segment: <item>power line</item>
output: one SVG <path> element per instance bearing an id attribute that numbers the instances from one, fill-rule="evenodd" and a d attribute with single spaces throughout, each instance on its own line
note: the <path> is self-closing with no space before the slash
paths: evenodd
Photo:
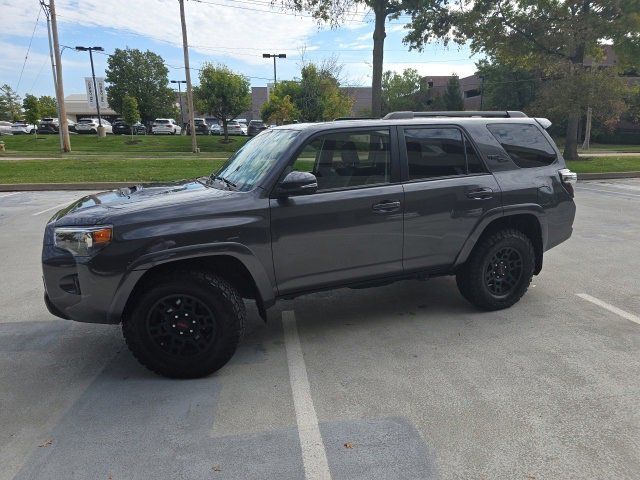
<path id="1" fill-rule="evenodd" d="M 17 84 L 16 88 L 16 92 L 18 92 L 23 74 L 30 51 L 30 50 L 35 33 L 36 30 L 38 25 L 41 12 L 39 8 L 35 24 L 32 33 L 29 43 L 28 47 L 22 67 Z"/>

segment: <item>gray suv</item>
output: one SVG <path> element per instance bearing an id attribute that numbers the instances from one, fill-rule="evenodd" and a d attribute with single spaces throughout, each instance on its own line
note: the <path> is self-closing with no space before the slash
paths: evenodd
<path id="1" fill-rule="evenodd" d="M 42 258 L 46 304 L 52 313 L 62 318 L 95 323 L 121 324 L 127 345 L 142 364 L 165 377 L 201 377 L 219 369 L 231 358 L 243 334 L 246 313 L 243 299 L 254 300 L 263 319 L 275 301 L 325 289 L 376 286 L 402 279 L 454 274 L 462 297 L 483 310 L 505 309 L 518 301 L 542 266 L 544 252 L 570 237 L 575 213 L 572 188 L 577 176 L 566 168 L 563 158 L 545 129 L 550 122 L 515 112 L 397 112 L 378 120 L 347 120 L 314 124 L 297 124 L 265 130 L 248 142 L 211 176 L 165 185 L 134 186 L 84 197 L 56 213 L 46 225 Z"/>

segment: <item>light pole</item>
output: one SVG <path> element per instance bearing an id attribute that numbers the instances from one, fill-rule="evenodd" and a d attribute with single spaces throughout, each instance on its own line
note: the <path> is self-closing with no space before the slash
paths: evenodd
<path id="1" fill-rule="evenodd" d="M 183 103 L 181 93 L 181 84 L 187 84 L 186 80 L 170 80 L 170 83 L 179 85 L 178 86 L 179 94 L 179 102 L 181 117 L 181 127 L 184 127 L 185 122 L 184 121 Z"/>
<path id="2" fill-rule="evenodd" d="M 274 74 L 274 86 L 275 86 L 277 82 L 276 67 L 276 58 L 286 58 L 286 54 L 275 54 L 263 53 L 263 58 L 273 58 Z"/>
<path id="3" fill-rule="evenodd" d="M 92 55 L 92 51 L 104 51 L 103 47 L 96 46 L 90 47 L 76 46 L 75 49 L 77 51 L 89 51 L 91 67 L 92 75 L 94 90 L 94 94 L 96 101 L 96 105 L 98 118 L 99 122 L 98 131 L 98 136 L 100 137 L 105 136 L 104 126 L 102 126 L 100 108 L 100 104 L 98 96 L 94 67 L 93 59 Z"/>

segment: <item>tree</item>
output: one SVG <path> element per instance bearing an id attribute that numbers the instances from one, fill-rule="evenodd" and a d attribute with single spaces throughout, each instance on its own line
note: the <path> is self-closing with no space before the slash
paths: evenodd
<path id="1" fill-rule="evenodd" d="M 140 115 L 136 98 L 129 95 L 124 95 L 122 103 L 122 115 L 123 119 L 129 126 L 131 130 L 131 137 L 133 141 L 134 129 L 134 124 L 140 121 Z"/>
<path id="2" fill-rule="evenodd" d="M 525 110 L 531 103 L 535 99 L 541 83 L 541 72 L 504 63 L 492 58 L 492 61 L 482 60 L 477 63 L 477 75 L 483 78 L 483 85 L 481 93 L 483 110 L 514 110 L 518 111 Z"/>
<path id="3" fill-rule="evenodd" d="M 21 113 L 20 98 L 12 88 L 7 84 L 5 84 L 0 87 L 0 120 L 7 121 L 16 121 L 20 119 Z"/>
<path id="4" fill-rule="evenodd" d="M 277 110 L 283 99 L 288 96 L 293 104 L 299 120 L 309 122 L 327 121 L 350 115 L 354 100 L 340 88 L 340 83 L 337 77 L 340 66 L 331 61 L 318 65 L 310 63 L 303 66 L 301 72 L 301 79 L 297 81 L 283 81 L 278 83 L 271 92 L 269 100 L 264 106 L 263 113 L 268 116 L 271 112 Z"/>
<path id="5" fill-rule="evenodd" d="M 394 111 L 416 110 L 415 105 L 416 94 L 422 89 L 422 79 L 416 70 L 410 68 L 404 70 L 401 75 L 391 71 L 387 71 L 383 74 L 382 81 L 382 115 Z"/>
<path id="6" fill-rule="evenodd" d="M 224 65 L 216 66 L 209 63 L 203 66 L 199 73 L 200 85 L 195 90 L 195 95 L 201 108 L 222 122 L 225 137 L 224 141 L 229 142 L 227 126 L 228 120 L 232 119 L 244 111 L 248 110 L 251 104 L 250 83 L 247 77 L 233 72 Z"/>
<path id="7" fill-rule="evenodd" d="M 454 74 L 448 81 L 446 87 L 443 97 L 444 104 L 447 111 L 460 111 L 464 110 L 464 103 L 463 98 L 461 94 L 461 88 L 458 76 Z"/>
<path id="8" fill-rule="evenodd" d="M 116 49 L 114 53 L 108 57 L 106 73 L 107 91 L 107 98 L 110 106 L 118 113 L 123 113 L 123 100 L 126 95 L 136 98 L 141 117 L 146 122 L 165 116 L 174 116 L 176 102 L 174 92 L 169 88 L 168 71 L 161 56 L 147 50 L 143 52 L 137 49 Z"/>
<path id="9" fill-rule="evenodd" d="M 24 117 L 27 123 L 30 124 L 36 125 L 41 117 L 40 107 L 38 98 L 33 95 L 27 94 L 23 101 Z M 37 131 L 36 133 L 36 139 L 37 137 Z"/>
<path id="10" fill-rule="evenodd" d="M 262 105 L 261 114 L 262 119 L 269 123 L 274 123 L 278 125 L 282 125 L 296 120 L 299 116 L 299 112 L 292 101 L 290 95 L 286 95 L 282 97 L 272 94 L 268 102 Z"/>
<path id="11" fill-rule="evenodd" d="M 296 11 L 307 11 L 320 22 L 329 23 L 332 27 L 336 27 L 353 17 L 353 9 L 362 6 L 371 10 L 374 15 L 374 20 L 372 66 L 372 116 L 377 117 L 381 116 L 382 110 L 382 94 L 384 47 L 386 35 L 385 23 L 387 19 L 395 19 L 405 10 L 408 5 L 413 6 L 416 1 L 424 8 L 440 8 L 441 4 L 446 4 L 448 0 L 281 0 L 286 7 L 292 8 Z"/>
<path id="12" fill-rule="evenodd" d="M 559 0 L 551 2 L 547 0 L 478 0 L 471 2 L 464 0 L 451 0 L 447 8 L 434 9 L 424 5 L 422 0 L 410 0 L 412 4 L 408 9 L 412 17 L 409 34 L 404 38 L 411 48 L 422 48 L 428 41 L 441 40 L 446 43 L 451 39 L 461 44 L 469 41 L 472 52 L 483 52 L 491 57 L 527 68 L 541 67 L 546 75 L 564 79 L 578 77 L 584 69 L 587 57 L 598 59 L 604 56 L 604 42 L 609 40 L 624 59 L 635 58 L 630 52 L 640 52 L 640 0 Z M 565 103 L 567 123 L 564 157 L 568 159 L 577 159 L 578 128 L 581 116 L 579 96 L 583 94 L 572 88 L 572 94 L 577 95 Z"/>
<path id="13" fill-rule="evenodd" d="M 40 113 L 41 117 L 57 117 L 57 102 L 53 97 L 49 96 L 41 96 L 38 100 Z"/>

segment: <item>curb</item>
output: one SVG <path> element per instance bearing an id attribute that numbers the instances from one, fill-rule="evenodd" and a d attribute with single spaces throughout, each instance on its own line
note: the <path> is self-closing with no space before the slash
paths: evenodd
<path id="1" fill-rule="evenodd" d="M 586 180 L 609 179 L 632 178 L 636 178 L 640 177 L 640 171 L 634 171 L 632 172 L 616 172 L 594 173 L 578 173 L 578 180 Z"/>
<path id="2" fill-rule="evenodd" d="M 129 181 L 131 182 L 100 182 L 78 183 L 35 183 L 13 184 L 0 184 L 0 192 L 17 191 L 39 191 L 62 190 L 67 190 L 71 191 L 78 190 L 90 190 L 94 191 L 116 189 L 116 188 L 129 187 L 133 185 L 139 184 L 142 182 Z M 153 182 L 143 182 L 146 184 L 153 184 Z"/>

